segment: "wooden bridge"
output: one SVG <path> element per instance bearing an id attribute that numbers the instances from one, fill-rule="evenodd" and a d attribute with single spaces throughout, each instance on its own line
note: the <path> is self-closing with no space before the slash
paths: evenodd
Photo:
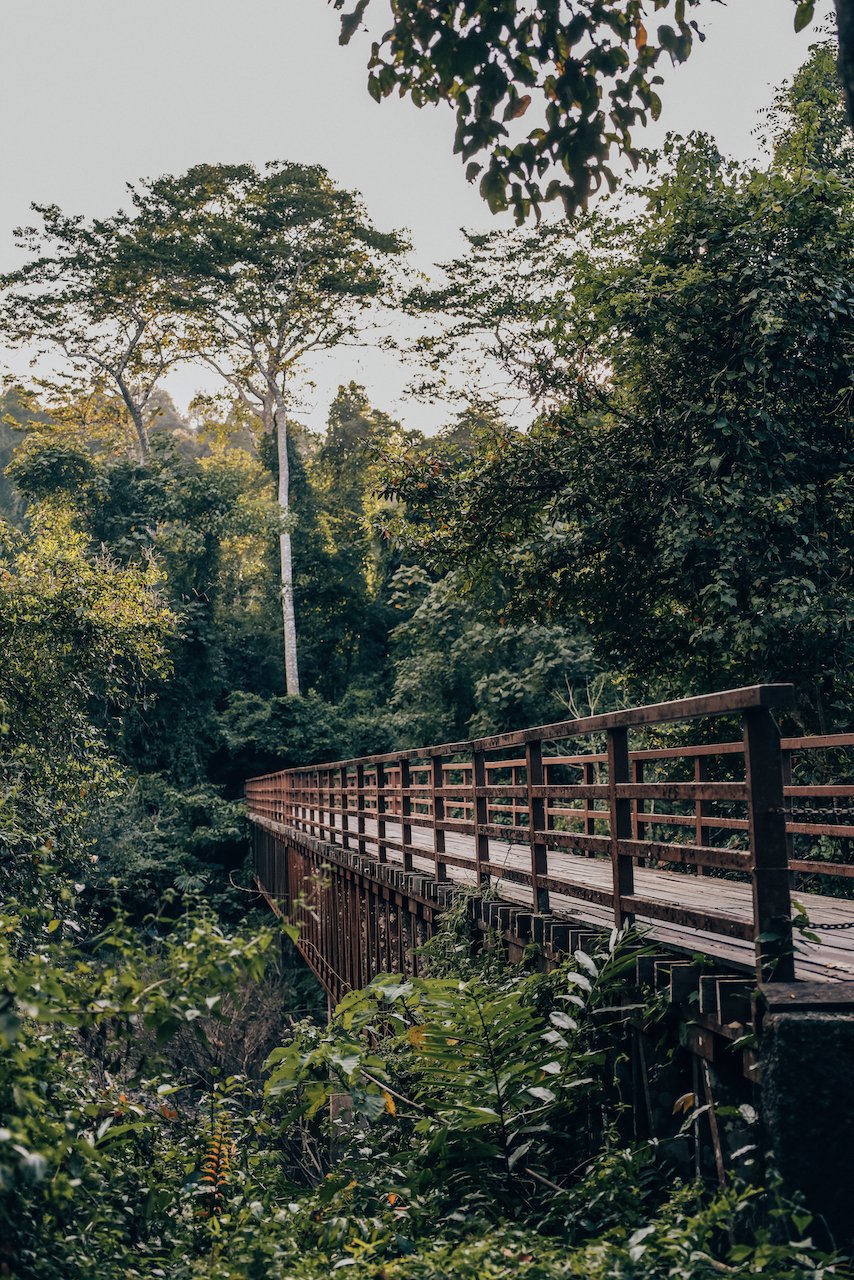
<path id="1" fill-rule="evenodd" d="M 269 902 L 300 925 L 299 949 L 333 999 L 384 971 L 416 972 L 419 948 L 460 884 L 475 890 L 471 909 L 480 926 L 499 928 L 513 954 L 534 942 L 548 958 L 573 949 L 590 931 L 633 922 L 670 957 L 708 956 L 729 976 L 752 971 L 764 982 L 854 982 L 854 864 L 851 860 L 854 734 L 781 739 L 774 716 L 792 705 L 793 691 L 789 685 L 761 685 L 460 742 L 293 769 L 250 780 L 245 791 L 254 828 L 257 883 Z"/>
<path id="2" fill-rule="evenodd" d="M 567 953 L 598 950 L 603 930 L 633 922 L 645 937 L 635 959 L 638 986 L 655 987 L 660 1019 L 647 1026 L 643 1004 L 627 991 L 622 1044 L 629 1074 L 631 1132 L 635 1138 L 671 1138 L 680 1122 L 673 1099 L 705 1099 L 706 1136 L 694 1125 L 696 1170 L 713 1169 L 722 1182 L 741 1130 L 717 1123 L 718 1106 L 756 1105 L 784 1188 L 802 1194 L 838 1243 L 854 1241 L 852 1221 L 854 1108 L 845 1105 L 854 1066 L 854 822 L 854 733 L 781 739 L 774 717 L 792 704 L 791 685 L 762 685 L 456 743 L 288 770 L 249 781 L 246 792 L 254 834 L 256 884 L 271 906 L 299 926 L 298 948 L 333 1000 L 382 972 L 418 973 L 425 963 L 420 951 L 442 911 L 465 894 L 472 929 L 501 937 L 510 957 L 549 967 Z"/>

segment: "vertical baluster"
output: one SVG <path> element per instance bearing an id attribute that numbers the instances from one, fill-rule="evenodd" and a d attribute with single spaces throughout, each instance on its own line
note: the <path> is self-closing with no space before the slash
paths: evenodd
<path id="1" fill-rule="evenodd" d="M 511 771 L 512 785 L 516 787 L 524 785 L 523 774 L 523 766 L 517 764 L 512 767 Z M 523 807 L 519 805 L 518 799 L 514 796 L 512 803 L 512 822 L 514 827 L 519 827 L 520 814 L 524 811 Z"/>
<path id="2" fill-rule="evenodd" d="M 710 803 L 698 798 L 695 803 L 695 841 L 698 846 L 705 846 L 707 835 L 703 820 L 710 812 Z M 694 760 L 694 781 L 700 783 L 708 781 L 709 775 L 708 756 L 696 756 Z M 705 875 L 709 874 L 709 868 L 698 864 L 698 875 Z"/>
<path id="3" fill-rule="evenodd" d="M 534 789 L 543 787 L 545 773 L 543 764 L 541 740 L 535 740 L 526 744 L 526 769 L 528 796 L 528 815 L 531 862 L 532 905 L 537 913 L 546 913 L 549 909 L 549 891 L 542 881 L 548 875 L 547 857 L 547 847 L 540 833 L 545 831 L 546 809 L 545 798 L 534 794 Z"/>
<path id="4" fill-rule="evenodd" d="M 784 807 L 787 830 L 787 858 L 791 861 L 794 856 L 794 836 L 789 829 L 789 824 L 792 820 L 792 798 L 785 795 L 785 788 L 791 786 L 793 781 L 793 752 L 787 749 L 781 751 L 782 778 L 784 787 Z M 790 874 L 790 889 L 797 888 L 797 873 L 793 871 Z M 847 842 L 843 841 L 842 846 L 844 851 Z"/>
<path id="5" fill-rule="evenodd" d="M 586 835 L 595 835 L 595 821 L 596 823 L 594 801 L 587 795 L 584 801 L 584 830 Z M 595 785 L 596 779 L 596 764 L 586 762 L 583 766 L 583 779 L 585 787 Z M 587 851 L 587 856 L 595 856 L 591 851 Z"/>
<path id="6" fill-rule="evenodd" d="M 615 924 L 618 929 L 626 922 L 633 919 L 633 913 L 625 910 L 622 899 L 632 895 L 634 890 L 633 864 L 631 858 L 620 852 L 618 843 L 631 838 L 632 828 L 631 800 L 616 797 L 616 786 L 630 782 L 630 772 L 628 741 L 628 729 L 624 727 L 608 729 L 608 744 L 609 804 L 614 913 Z"/>

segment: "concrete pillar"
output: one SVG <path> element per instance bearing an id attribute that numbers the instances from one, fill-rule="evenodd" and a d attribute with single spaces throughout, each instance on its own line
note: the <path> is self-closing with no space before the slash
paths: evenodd
<path id="1" fill-rule="evenodd" d="M 763 984 L 761 1034 L 761 1096 L 762 1116 L 771 1155 L 786 1191 L 802 1193 L 810 1210 L 825 1223 L 835 1246 L 845 1248 L 854 1242 L 854 1000 L 854 983 L 819 983 Z"/>

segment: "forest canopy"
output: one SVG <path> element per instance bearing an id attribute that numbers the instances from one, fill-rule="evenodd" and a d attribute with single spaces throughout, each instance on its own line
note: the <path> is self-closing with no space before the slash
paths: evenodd
<path id="1" fill-rule="evenodd" d="M 262 911 L 248 864 L 243 781 L 267 770 L 468 738 L 743 683 L 792 680 L 798 699 L 783 728 L 811 732 L 845 727 L 852 717 L 852 397 L 854 393 L 854 170 L 833 45 L 819 43 L 770 108 L 767 157 L 737 165 L 706 135 L 670 138 L 648 173 L 582 211 L 590 187 L 610 183 L 606 150 L 656 107 L 655 60 L 689 54 L 695 5 L 658 0 L 658 32 L 646 31 L 639 4 L 584 6 L 592 37 L 580 67 L 555 21 L 497 27 L 503 62 L 465 24 L 483 5 L 396 4 L 397 28 L 374 56 L 374 90 L 456 100 L 465 157 L 485 156 L 484 196 L 521 214 L 559 197 L 576 216 L 467 238 L 467 252 L 417 284 L 406 270 L 407 237 L 374 222 L 361 197 L 314 164 L 207 165 L 134 183 L 127 210 L 92 219 L 40 203 L 18 240 L 28 260 L 0 280 L 4 338 L 38 357 L 31 380 L 9 380 L 3 393 L 0 445 L 0 1272 L 24 1280 L 319 1278 L 348 1267 L 366 1280 L 712 1278 L 728 1273 L 819 1280 L 842 1274 L 834 1240 L 763 1163 L 756 1109 L 736 1104 L 720 1112 L 737 1153 L 729 1181 L 703 1162 L 698 1126 L 711 1123 L 698 1089 L 671 1100 L 664 1058 L 629 1077 L 618 1027 L 628 999 L 650 1045 L 665 1031 L 662 996 L 632 987 L 638 938 L 616 930 L 541 973 L 535 947 L 513 968 L 496 944 L 477 950 L 465 897 L 453 904 L 424 952 L 427 976 L 382 975 L 324 1019 L 324 997 L 295 952 L 298 926 Z M 448 400 L 446 425 L 432 436 L 378 407 L 357 381 L 339 386 L 321 432 L 300 421 L 296 382 L 310 353 L 370 338 L 380 314 L 420 333 L 410 357 Z M 503 141 L 536 85 L 548 97 L 546 135 L 511 147 Z M 218 389 L 176 409 L 167 378 L 177 364 L 215 371 Z M 567 169 L 556 189 L 537 185 L 555 158 Z M 658 1087 L 668 1101 L 666 1142 L 657 1133 Z M 613 79 L 606 119 L 599 107 L 602 76 Z M 367 8 L 343 6 L 349 35 Z M 541 84 L 529 48 L 554 69 Z"/>

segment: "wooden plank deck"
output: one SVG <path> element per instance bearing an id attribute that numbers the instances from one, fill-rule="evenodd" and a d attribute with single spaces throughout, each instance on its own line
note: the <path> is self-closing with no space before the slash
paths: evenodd
<path id="1" fill-rule="evenodd" d="M 636 896 L 664 905 L 709 913 L 749 924 L 753 921 L 752 891 L 749 882 L 637 866 L 634 871 Z M 804 980 L 850 980 L 854 977 L 854 901 L 813 894 L 795 893 L 794 899 L 805 908 L 812 925 L 850 924 L 853 928 L 823 932 L 818 928 L 818 944 L 796 938 L 796 978 Z M 636 923 L 650 938 L 690 954 L 699 953 L 741 969 L 754 971 L 754 943 L 687 926 L 649 919 L 639 913 Z M 549 881 L 571 882 L 583 889 L 611 894 L 613 869 L 607 858 L 578 855 L 551 846 L 548 850 Z M 565 892 L 553 886 L 550 895 L 550 914 L 608 928 L 614 921 L 610 907 L 585 900 L 568 884 Z M 447 864 L 448 880 L 463 884 L 475 883 L 474 837 L 450 831 L 445 833 L 446 855 L 463 860 L 466 865 Z M 511 874 L 530 874 L 531 857 L 530 846 L 489 839 L 489 863 Z M 434 873 L 433 831 L 413 825 L 411 843 L 413 871 L 430 875 Z M 490 884 L 501 899 L 531 907 L 531 885 L 492 874 Z M 365 816 L 365 856 L 378 859 L 377 819 Z M 385 839 L 391 844 L 401 844 L 403 835 L 399 820 L 385 819 Z M 390 865 L 402 865 L 401 851 L 388 847 L 387 860 Z M 342 835 L 340 818 L 334 815 L 334 843 L 340 844 Z M 352 821 L 348 830 L 349 848 L 355 849 L 357 837 Z M 323 823 L 329 826 L 331 815 L 324 810 Z M 316 825 L 320 817 L 315 810 L 312 816 Z M 310 831 L 311 817 L 303 827 Z"/>

